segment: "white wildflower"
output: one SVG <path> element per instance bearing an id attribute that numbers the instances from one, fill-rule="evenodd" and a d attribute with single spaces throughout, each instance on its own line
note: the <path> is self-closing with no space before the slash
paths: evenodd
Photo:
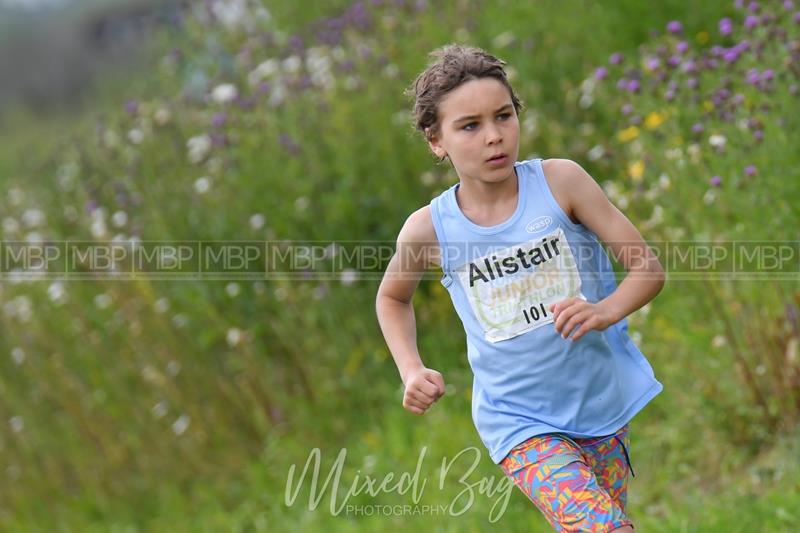
<path id="1" fill-rule="evenodd" d="M 154 302 L 154 309 L 156 313 L 161 314 L 165 313 L 169 308 L 169 299 L 161 297 Z"/>
<path id="2" fill-rule="evenodd" d="M 723 149 L 725 146 L 727 141 L 726 137 L 720 134 L 714 134 L 709 137 L 709 144 L 713 147 L 717 149 Z"/>
<path id="3" fill-rule="evenodd" d="M 9 423 L 11 428 L 14 433 L 20 433 L 24 428 L 24 424 L 23 419 L 19 416 L 15 416 L 9 419 Z"/>
<path id="4" fill-rule="evenodd" d="M 199 163 L 207 156 L 212 146 L 210 137 L 205 134 L 190 138 L 187 142 L 188 158 L 191 163 Z"/>
<path id="5" fill-rule="evenodd" d="M 154 119 L 157 125 L 162 126 L 168 123 L 171 118 L 171 114 L 169 110 L 165 108 L 159 108 L 154 115 Z"/>
<path id="6" fill-rule="evenodd" d="M 265 218 L 263 214 L 257 213 L 250 216 L 249 223 L 252 229 L 257 230 L 261 229 L 265 223 Z"/>
<path id="7" fill-rule="evenodd" d="M 299 211 L 304 211 L 309 205 L 309 200 L 308 198 L 304 196 L 299 196 L 295 201 L 295 208 Z"/>
<path id="8" fill-rule="evenodd" d="M 190 417 L 184 414 L 182 414 L 172 425 L 172 430 L 174 434 L 179 436 L 185 432 L 188 427 L 190 423 Z"/>
<path id="9" fill-rule="evenodd" d="M 64 288 L 63 283 L 57 280 L 48 286 L 47 293 L 50 300 L 58 304 L 63 303 L 66 299 L 66 292 Z"/>
<path id="10" fill-rule="evenodd" d="M 587 152 L 587 156 L 590 161 L 595 161 L 601 158 L 605 153 L 605 149 L 601 144 L 596 145 Z"/>
<path id="11" fill-rule="evenodd" d="M 228 296 L 232 298 L 237 296 L 240 292 L 240 287 L 238 283 L 232 282 L 227 284 L 225 290 Z"/>
<path id="12" fill-rule="evenodd" d="M 43 211 L 39 209 L 33 208 L 29 208 L 24 211 L 21 218 L 26 227 L 30 228 L 40 226 L 44 224 L 45 220 L 45 215 Z"/>
<path id="13" fill-rule="evenodd" d="M 204 194 L 209 191 L 211 185 L 211 181 L 209 177 L 204 176 L 197 179 L 194 183 L 194 187 L 195 191 L 199 194 Z"/>
<path id="14" fill-rule="evenodd" d="M 243 336 L 242 331 L 238 328 L 229 328 L 226 334 L 226 341 L 230 347 L 236 347 L 242 340 Z"/>
<path id="15" fill-rule="evenodd" d="M 340 276 L 340 280 L 342 284 L 347 285 L 352 285 L 358 278 L 358 273 L 355 269 L 347 268 L 341 272 Z"/>
<path id="16" fill-rule="evenodd" d="M 266 78 L 271 77 L 280 71 L 279 62 L 276 58 L 271 58 L 261 63 L 248 74 L 248 80 L 251 86 L 254 86 Z"/>
<path id="17" fill-rule="evenodd" d="M 12 234 L 17 232 L 19 228 L 19 224 L 15 218 L 11 217 L 4 217 L 2 223 L 4 233 L 8 234 Z"/>
<path id="18" fill-rule="evenodd" d="M 168 410 L 167 405 L 163 400 L 154 405 L 151 410 L 153 414 L 156 418 L 161 418 L 166 415 Z"/>
<path id="19" fill-rule="evenodd" d="M 14 347 L 11 352 L 11 356 L 14 362 L 19 365 L 23 363 L 25 359 L 26 355 L 24 351 L 21 347 Z"/>
<path id="20" fill-rule="evenodd" d="M 288 73 L 293 74 L 297 73 L 300 69 L 302 65 L 302 60 L 296 55 L 292 55 L 283 60 L 282 65 L 282 69 Z"/>
<path id="21" fill-rule="evenodd" d="M 228 83 L 219 85 L 212 90 L 212 99 L 216 102 L 222 104 L 226 104 L 236 99 L 238 95 L 238 91 L 235 85 Z"/>
<path id="22" fill-rule="evenodd" d="M 108 308 L 110 305 L 112 300 L 110 296 L 106 293 L 102 293 L 95 296 L 93 301 L 96 307 L 103 309 Z"/>
<path id="23" fill-rule="evenodd" d="M 136 128 L 132 128 L 128 133 L 128 140 L 132 143 L 136 145 L 140 144 L 144 138 L 144 134 L 141 129 Z"/>
<path id="24" fill-rule="evenodd" d="M 112 222 L 115 227 L 120 227 L 124 226 L 127 222 L 127 215 L 124 211 L 118 210 L 112 216 Z"/>

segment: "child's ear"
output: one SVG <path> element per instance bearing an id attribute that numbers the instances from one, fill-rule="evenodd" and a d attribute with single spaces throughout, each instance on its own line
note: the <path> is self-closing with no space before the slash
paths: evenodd
<path id="1" fill-rule="evenodd" d="M 426 129 L 426 134 L 428 141 L 429 147 L 434 154 L 441 160 L 445 158 L 447 154 L 443 147 L 441 147 L 438 137 L 433 133 L 432 133 L 430 129 Z"/>

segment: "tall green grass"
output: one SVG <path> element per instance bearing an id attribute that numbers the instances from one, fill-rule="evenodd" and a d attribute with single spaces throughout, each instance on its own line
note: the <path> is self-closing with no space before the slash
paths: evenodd
<path id="1" fill-rule="evenodd" d="M 619 111 L 621 96 L 610 87 L 595 86 L 591 107 L 580 105 L 584 80 L 616 50 L 637 62 L 670 20 L 679 18 L 694 47 L 698 31 L 713 36 L 720 16 L 742 17 L 728 2 L 661 2 L 657 8 L 635 1 L 595 4 L 544 1 L 527 4 L 512 2 L 389 2 L 367 7 L 374 25 L 365 29 L 347 26 L 338 51 L 320 49 L 333 60 L 331 89 L 302 90 L 286 72 L 274 76 L 264 93 L 249 84 L 248 74 L 269 58 L 285 59 L 292 34 L 311 44 L 323 18 L 338 13 L 322 4 L 269 6 L 271 20 L 254 18 L 257 31 L 250 35 L 190 16 L 181 32 L 166 32 L 154 40 L 151 65 L 96 92 L 96 108 L 65 118 L 16 119 L 0 145 L 3 218 L 13 218 L 19 227 L 4 230 L 4 240 L 24 240 L 33 231 L 45 239 L 106 240 L 136 236 L 143 240 L 348 240 L 392 242 L 406 216 L 457 178 L 446 166 L 437 166 L 411 128 L 402 90 L 424 66 L 430 49 L 455 40 L 485 47 L 510 62 L 514 84 L 525 102 L 521 156 L 570 157 L 584 164 L 599 182 L 612 182 L 647 240 L 672 239 L 675 227 L 685 230 L 684 238 L 796 238 L 795 98 L 765 94 L 774 107 L 767 118 L 785 117 L 783 128 L 767 127 L 764 144 L 712 156 L 703 144 L 703 166 L 680 169 L 663 153 L 699 112 L 696 103 L 681 101 L 669 122 L 640 134 L 640 152 L 616 136 L 629 125 Z M 437 282 L 423 282 L 415 300 L 422 360 L 444 373 L 448 394 L 423 418 L 402 410 L 400 382 L 374 317 L 375 276 L 357 280 L 193 281 L 90 281 L 4 283 L 1 287 L 0 418 L 8 423 L 0 441 L 4 467 L 0 520 L 8 529 L 352 531 L 426 527 L 444 531 L 484 531 L 496 499 L 475 492 L 473 504 L 460 516 L 363 516 L 330 512 L 328 496 L 316 510 L 308 510 L 308 484 L 290 507 L 284 501 L 289 466 L 303 467 L 313 447 L 321 448 L 323 479 L 343 446 L 347 450 L 342 489 L 358 475 L 413 471 L 425 446 L 422 477 L 429 479 L 420 504 L 449 506 L 465 487 L 457 477 L 468 471 L 468 460 L 457 464 L 439 489 L 440 462 L 471 446 L 484 453 L 469 416 L 471 379 L 459 324 L 446 293 Z M 789 529 L 798 505 L 795 425 L 769 425 L 753 393 L 769 396 L 768 414 L 780 421 L 786 395 L 773 394 L 766 371 L 752 387 L 737 374 L 732 342 L 740 342 L 745 365 L 756 371 L 760 356 L 791 358 L 791 325 L 763 284 L 674 282 L 644 311 L 630 317 L 631 327 L 666 391 L 633 421 L 630 509 L 638 528 L 668 531 Z M 519 491 L 513 492 L 498 527 L 512 531 L 547 530 L 544 520 Z M 190 163 L 188 139 L 213 132 L 228 139 Z M 254 97 L 252 108 L 206 98 L 223 83 L 234 83 L 242 98 Z M 729 176 L 750 164 L 758 165 L 759 177 L 741 189 L 727 188 Z M 500 478 L 501 471 L 483 454 L 467 482 Z M 388 494 L 352 498 L 358 505 L 409 504 L 408 495 Z M 712 174 L 725 174 L 725 184 L 711 204 L 703 201 Z M 641 116 L 663 107 L 656 92 L 636 101 Z M 647 195 L 662 173 L 668 173 L 673 188 Z M 24 212 L 41 209 L 46 222 L 26 227 Z M 625 173 L 640 159 L 647 161 L 639 183 Z M 289 85 L 282 102 L 269 103 L 278 82 Z M 609 157 L 592 161 L 586 153 L 601 143 Z M 797 283 L 784 285 L 779 296 L 796 299 Z M 651 220 L 656 203 L 665 211 L 661 222 Z M 125 212 L 125 224 L 113 225 L 116 211 Z M 124 110 L 130 100 L 139 103 L 134 113 Z M 223 112 L 224 126 L 211 124 Z"/>

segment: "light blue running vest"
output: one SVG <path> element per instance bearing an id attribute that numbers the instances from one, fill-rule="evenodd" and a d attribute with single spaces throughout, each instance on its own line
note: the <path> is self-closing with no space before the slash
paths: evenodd
<path id="1" fill-rule="evenodd" d="M 514 163 L 518 179 L 518 205 L 513 215 L 502 224 L 486 227 L 475 224 L 464 215 L 456 202 L 457 183 L 430 201 L 432 217 L 441 252 L 443 276 L 441 282 L 447 289 L 466 332 L 468 360 L 474 375 L 472 394 L 472 417 L 480 437 L 495 463 L 499 463 L 514 446 L 537 434 L 559 432 L 579 439 L 614 434 L 663 389 L 646 358 L 629 337 L 625 318 L 601 332 L 593 329 L 577 341 L 562 338 L 555 330 L 549 305 L 573 295 L 597 303 L 617 288 L 612 265 L 595 234 L 583 225 L 573 223 L 555 200 L 542 172 L 541 158 Z"/>

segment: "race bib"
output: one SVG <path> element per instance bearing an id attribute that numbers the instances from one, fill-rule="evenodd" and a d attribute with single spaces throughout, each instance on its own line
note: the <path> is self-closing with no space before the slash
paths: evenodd
<path id="1" fill-rule="evenodd" d="M 454 271 L 464 289 L 473 311 L 484 331 L 486 339 L 493 343 L 511 338 L 553 322 L 553 315 L 548 306 L 571 296 L 587 300 L 581 292 L 581 279 L 570 247 L 561 226 L 548 235 L 492 252 L 468 262 Z"/>

